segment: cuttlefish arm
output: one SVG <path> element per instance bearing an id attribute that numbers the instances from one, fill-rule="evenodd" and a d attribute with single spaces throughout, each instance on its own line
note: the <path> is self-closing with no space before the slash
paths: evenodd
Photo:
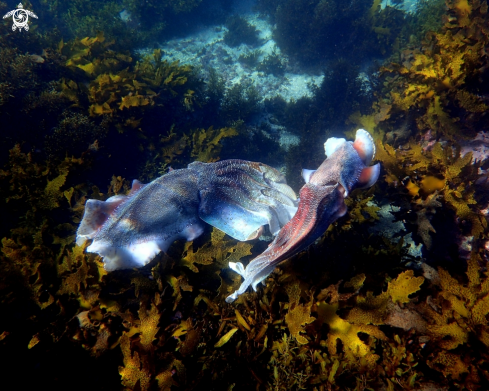
<path id="1" fill-rule="evenodd" d="M 347 208 L 343 199 L 355 188 L 372 186 L 378 178 L 380 170 L 380 165 L 369 166 L 375 154 L 375 147 L 370 134 L 362 129 L 358 129 L 355 142 L 349 142 L 344 139 L 332 138 L 328 139 L 325 144 L 325 150 L 327 157 L 316 171 L 308 170 L 302 173 L 307 182 L 300 191 L 298 210 L 294 216 L 279 232 L 274 240 L 264 252 L 249 263 L 246 268 L 240 263 L 229 263 L 230 268 L 242 276 L 244 280 L 238 290 L 226 298 L 226 302 L 231 303 L 251 285 L 255 291 L 258 284 L 264 280 L 278 264 L 305 249 L 324 233 L 331 223 L 346 213 Z"/>
<path id="2" fill-rule="evenodd" d="M 278 232 L 280 228 L 290 220 L 296 210 L 297 199 L 292 189 L 286 185 L 284 177 L 276 170 L 263 164 L 232 159 L 215 163 L 192 163 L 186 169 L 174 170 L 146 185 L 134 180 L 130 193 L 126 196 L 114 196 L 105 201 L 91 199 L 86 202 L 84 215 L 77 232 L 77 244 L 81 245 L 90 238 L 92 242 L 87 248 L 87 252 L 98 253 L 103 259 L 106 271 L 136 268 L 146 265 L 161 251 L 166 251 L 175 240 L 182 239 L 190 241 L 198 237 L 204 230 L 206 222 L 222 230 L 238 240 L 248 240 L 260 235 L 264 225 L 268 224 L 272 232 Z"/>

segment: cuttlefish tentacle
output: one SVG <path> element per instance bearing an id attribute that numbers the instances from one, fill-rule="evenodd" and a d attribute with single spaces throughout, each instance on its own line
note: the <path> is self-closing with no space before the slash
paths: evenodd
<path id="1" fill-rule="evenodd" d="M 272 232 L 278 232 L 280 228 L 290 220 L 296 210 L 297 199 L 292 189 L 286 185 L 284 176 L 276 170 L 263 164 L 234 159 L 213 163 L 192 163 L 185 169 L 174 170 L 146 185 L 134 180 L 131 190 L 127 196 L 114 196 L 105 201 L 87 200 L 84 216 L 77 232 L 77 244 L 81 245 L 87 240 L 92 239 L 92 243 L 86 248 L 88 252 L 96 253 L 103 257 L 105 269 L 109 271 L 142 267 L 148 263 L 161 251 L 165 251 L 177 239 L 193 240 L 203 233 L 206 222 L 222 230 L 238 240 L 246 240 L 254 238 L 262 232 L 264 225 L 268 224 Z"/>
<path id="2" fill-rule="evenodd" d="M 344 202 L 345 197 L 355 188 L 373 185 L 378 178 L 380 171 L 380 165 L 369 166 L 375 154 L 375 147 L 370 134 L 362 129 L 358 129 L 355 142 L 348 142 L 344 139 L 332 138 L 328 139 L 325 144 L 325 152 L 327 157 L 316 171 L 307 170 L 303 175 L 307 182 L 300 191 L 298 210 L 291 220 L 279 231 L 275 239 L 264 252 L 249 263 L 246 268 L 240 263 L 229 263 L 230 268 L 242 276 L 244 280 L 238 290 L 226 298 L 227 303 L 232 302 L 250 286 L 256 291 L 257 285 L 265 279 L 278 264 L 305 249 L 324 233 L 330 224 L 346 213 L 347 208 Z"/>

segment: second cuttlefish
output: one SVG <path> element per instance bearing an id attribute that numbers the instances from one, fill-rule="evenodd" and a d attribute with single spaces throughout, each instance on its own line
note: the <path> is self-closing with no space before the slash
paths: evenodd
<path id="1" fill-rule="evenodd" d="M 298 210 L 292 218 L 278 233 L 274 240 L 264 252 L 249 263 L 246 268 L 240 263 L 229 263 L 230 268 L 245 278 L 238 290 L 226 298 L 226 302 L 231 303 L 251 285 L 255 291 L 258 284 L 268 276 L 278 264 L 305 249 L 324 233 L 331 223 L 346 213 L 347 209 L 344 200 L 354 188 L 369 188 L 377 181 L 380 171 L 380 164 L 369 166 L 375 154 L 375 146 L 372 138 L 366 130 L 358 129 L 354 143 L 341 138 L 329 138 L 324 145 L 326 158 L 317 170 L 303 170 L 303 176 L 306 182 L 300 191 Z"/>

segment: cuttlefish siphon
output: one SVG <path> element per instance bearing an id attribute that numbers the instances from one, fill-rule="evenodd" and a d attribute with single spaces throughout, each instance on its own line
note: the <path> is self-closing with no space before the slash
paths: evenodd
<path id="1" fill-rule="evenodd" d="M 290 221 L 280 230 L 275 238 L 264 252 L 253 260 L 245 267 L 240 263 L 230 262 L 229 267 L 241 275 L 244 279 L 239 289 L 226 298 L 226 302 L 231 303 L 251 285 L 255 291 L 258 284 L 264 281 L 278 264 L 305 249 L 324 233 L 331 223 L 346 213 L 347 209 L 344 200 L 354 188 L 369 188 L 377 181 L 380 171 L 380 163 L 370 166 L 375 154 L 375 146 L 372 138 L 366 130 L 358 129 L 354 143 L 341 138 L 329 138 L 324 145 L 326 158 L 316 171 L 303 170 L 303 176 L 306 182 L 300 191 L 298 209 Z"/>

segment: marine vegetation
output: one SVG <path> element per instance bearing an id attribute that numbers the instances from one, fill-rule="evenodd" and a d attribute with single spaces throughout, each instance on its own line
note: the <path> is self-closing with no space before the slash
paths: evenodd
<path id="1" fill-rule="evenodd" d="M 227 30 L 224 36 L 224 42 L 229 46 L 233 47 L 237 46 L 241 44 L 246 44 L 252 46 L 258 45 L 259 41 L 258 32 L 255 26 L 252 25 L 242 17 L 238 15 L 234 15 L 227 19 L 226 26 L 228 30 Z"/>
<path id="2" fill-rule="evenodd" d="M 448 2 L 447 21 L 441 31 L 428 33 L 422 44 L 418 47 L 410 45 L 401 52 L 401 62 L 384 65 L 383 95 L 373 106 L 370 114 L 362 115 L 358 112 L 350 117 L 350 121 L 374 131 L 377 141 L 378 157 L 384 164 L 386 170 L 385 181 L 388 185 L 387 191 L 399 194 L 399 188 L 404 189 L 404 197 L 398 197 L 398 205 L 404 204 L 407 209 L 400 213 L 416 228 L 418 236 L 435 257 L 455 257 L 454 248 L 443 248 L 442 243 L 433 243 L 432 238 L 439 237 L 439 230 L 456 224 L 460 232 L 453 234 L 457 243 L 468 241 L 470 247 L 486 237 L 487 223 L 485 217 L 480 214 L 478 204 L 486 202 L 485 197 L 476 184 L 479 180 L 478 166 L 469 152 L 462 157 L 460 144 L 463 139 L 473 137 L 478 129 L 485 129 L 488 124 L 485 114 L 487 103 L 485 98 L 488 60 L 481 52 L 489 41 L 489 32 L 487 28 L 487 3 L 478 1 L 466 2 Z M 444 205 L 453 212 L 448 219 L 436 212 Z"/>
<path id="3" fill-rule="evenodd" d="M 283 2 L 261 0 L 258 8 L 268 13 L 276 23 L 274 38 L 281 50 L 295 60 L 305 66 L 315 66 L 323 64 L 332 58 L 344 57 L 357 64 L 368 56 L 385 55 L 391 51 L 399 35 L 404 16 L 402 11 L 391 7 L 380 10 L 380 0 L 371 1 L 357 0 L 345 2 L 340 0 L 313 1 L 289 0 Z"/>
<path id="4" fill-rule="evenodd" d="M 52 129 L 50 134 L 45 136 L 44 145 L 46 149 L 46 153 L 51 156 L 59 156 L 63 154 L 75 155 L 86 150 L 88 146 L 86 143 L 87 140 L 92 140 L 97 143 L 92 148 L 96 148 L 98 143 L 104 143 L 109 130 L 107 121 L 97 124 L 88 116 L 83 114 L 65 110 L 57 126 Z"/>
<path id="5" fill-rule="evenodd" d="M 205 97 L 207 110 L 203 113 L 210 112 L 211 116 L 217 114 L 226 90 L 225 81 L 223 77 L 213 68 L 210 68 L 208 72 L 205 93 Z"/>
<path id="6" fill-rule="evenodd" d="M 382 68 L 386 75 L 385 85 L 390 91 L 387 104 L 392 106 L 389 110 L 389 116 L 395 115 L 396 111 L 405 111 L 415 109 L 421 110 L 423 114 L 416 119 L 416 126 L 421 131 L 429 128 L 435 135 L 442 134 L 451 138 L 456 134 L 470 135 L 470 129 L 483 129 L 487 121 L 482 114 L 487 110 L 486 87 L 488 75 L 486 70 L 487 58 L 480 54 L 487 45 L 489 40 L 487 8 L 487 2 L 474 1 L 469 3 L 465 2 L 450 2 L 447 21 L 442 31 L 438 33 L 432 32 L 427 34 L 421 47 L 408 47 L 402 51 L 400 61 Z"/>
<path id="7" fill-rule="evenodd" d="M 244 121 L 248 120 L 251 116 L 257 112 L 261 98 L 257 89 L 251 80 L 244 80 L 239 83 L 234 84 L 233 86 L 227 89 L 223 97 L 220 109 L 220 114 L 224 120 L 229 124 L 240 120 Z"/>
<path id="8" fill-rule="evenodd" d="M 257 64 L 258 64 L 261 53 L 262 55 L 261 50 L 257 49 L 255 50 L 241 54 L 238 59 L 239 62 L 249 67 L 254 69 Z"/>
<path id="9" fill-rule="evenodd" d="M 408 20 L 408 24 L 413 24 L 408 28 L 413 34 L 408 38 L 411 39 L 416 38 L 419 42 L 424 38 L 427 32 L 440 30 L 443 26 L 443 17 L 446 11 L 445 0 L 419 0 L 416 5 L 416 17 Z"/>
<path id="10" fill-rule="evenodd" d="M 279 55 L 274 50 L 271 54 L 266 56 L 260 63 L 257 67 L 257 70 L 268 74 L 272 74 L 276 76 L 280 76 L 285 73 L 286 65 Z"/>
<path id="11" fill-rule="evenodd" d="M 331 21 L 326 10 L 352 34 L 339 39 L 343 48 L 362 34 L 375 53 L 391 55 L 379 72 L 357 68 L 347 56 L 371 57 L 354 45 L 337 65 L 350 63 L 337 85 L 332 79 L 341 73 L 330 66 L 327 81 L 308 98 L 288 102 L 278 97 L 264 103 L 274 123 L 301 137 L 301 144 L 285 153 L 258 129 L 250 135 L 236 126 L 254 115 L 260 103 L 259 94 L 245 83 L 227 90 L 216 71 L 207 89 L 186 65 L 167 63 L 158 51 L 141 58 L 117 48 L 109 34 L 87 34 L 63 39 L 54 29 L 48 35 L 31 28 L 28 34 L 12 34 L 9 23 L 0 24 L 0 118 L 2 126 L 0 184 L 1 243 L 0 262 L 0 352 L 4 358 L 2 369 L 22 390 L 48 386 L 53 390 L 230 390 L 489 390 L 489 297 L 487 205 L 486 162 L 475 162 L 476 154 L 462 153 L 478 132 L 488 129 L 488 1 L 448 0 L 441 29 L 425 19 L 428 33 L 420 37 L 398 33 L 386 18 L 381 25 L 376 2 L 294 1 L 261 0 L 285 37 L 279 48 L 300 62 L 321 64 L 332 47 L 316 52 L 310 50 L 328 29 L 296 46 L 313 26 Z M 176 242 L 143 269 L 107 273 L 100 258 L 73 243 L 88 198 L 102 200 L 130 192 L 130 180 L 148 181 L 199 159 L 209 161 L 258 153 L 265 163 L 287 164 L 287 180 L 295 189 L 301 187 L 300 169 L 316 167 L 324 158 L 322 143 L 331 135 L 350 138 L 359 126 L 373 134 L 382 171 L 376 186 L 349 194 L 348 211 L 306 250 L 279 265 L 257 292 L 246 291 L 231 305 L 224 301 L 242 282 L 229 267 L 229 262 L 245 264 L 265 251 L 271 237 L 239 242 L 211 227 L 193 242 Z M 164 5 L 169 17 L 176 14 L 172 4 L 186 13 L 197 1 L 133 2 L 133 16 Z M 367 77 L 373 90 L 359 97 L 355 92 Z M 339 6 L 351 3 L 351 14 Z M 335 102 L 329 91 L 341 92 Z M 0 10 L 9 11 L 6 3 L 0 3 Z M 113 22 L 93 15 L 95 21 Z M 58 23 L 66 19 L 60 10 Z"/>
<path id="12" fill-rule="evenodd" d="M 135 34 L 141 36 L 137 30 L 136 25 L 131 25 L 125 22 L 119 15 L 124 7 L 118 2 L 109 2 L 101 0 L 89 1 L 91 2 L 74 0 L 60 1 L 56 0 L 52 1 L 40 0 L 42 15 L 44 22 L 41 27 L 45 30 L 54 29 L 58 29 L 65 38 L 72 39 L 78 37 L 92 36 L 97 34 L 97 32 L 102 31 L 112 40 L 117 35 L 120 47 L 131 45 Z"/>
<path id="13" fill-rule="evenodd" d="M 478 328 L 485 325 L 478 314 L 486 296 L 487 275 L 479 272 L 475 253 L 468 270 L 470 284 L 456 283 L 444 269 L 425 268 L 423 277 L 410 270 L 383 277 L 381 273 L 357 274 L 344 283 L 329 284 L 315 272 L 311 282 L 296 278 L 299 270 L 289 267 L 273 273 L 261 293 L 246 293 L 232 306 L 223 304 L 223 298 L 240 284 L 227 270 L 227 264 L 249 258 L 259 243 L 236 242 L 215 229 L 200 243 L 190 243 L 159 258 L 159 262 L 147 272 L 151 279 L 137 271 L 106 274 L 99 260 L 84 253 L 82 248 L 72 247 L 68 226 L 56 227 L 48 220 L 40 227 L 26 227 L 3 242 L 2 274 L 4 291 L 21 276 L 35 276 L 22 282 L 26 293 L 22 296 L 2 295 L 2 307 L 15 306 L 33 299 L 44 314 L 27 321 L 35 332 L 26 342 L 25 366 L 35 362 L 38 352 L 54 349 L 53 355 L 66 351 L 64 346 L 74 344 L 89 353 L 75 368 L 61 365 L 65 372 L 60 380 L 65 384 L 69 375 L 87 367 L 87 362 L 95 361 L 101 368 L 98 372 L 102 378 L 96 388 L 114 381 L 117 374 L 125 389 L 188 388 L 227 388 L 244 369 L 251 375 L 234 387 L 245 390 L 261 384 L 265 389 L 280 388 L 327 387 L 334 390 L 364 386 L 376 389 L 402 384 L 404 388 L 413 389 L 433 383 L 446 384 L 447 378 L 467 387 L 483 384 L 484 374 L 477 363 L 488 358 L 484 348 L 469 347 L 467 336 L 459 341 L 464 351 L 471 354 L 471 361 L 453 353 L 454 345 L 434 343 L 448 332 L 443 327 L 456 330 L 463 318 L 472 325 L 467 335 L 481 335 Z M 49 209 L 71 204 L 77 212 L 84 190 L 72 189 L 64 190 L 63 180 L 53 185 L 40 183 L 31 200 L 41 199 L 48 189 L 55 202 L 45 206 Z M 473 299 L 473 315 L 467 312 L 454 324 L 449 314 L 439 320 L 431 314 L 443 300 L 451 300 L 454 310 L 463 311 L 459 301 Z M 13 328 L 15 320 L 3 318 L 2 342 L 4 351 L 15 349 L 19 331 Z M 13 167 L 28 169 L 28 157 L 12 151 Z M 114 191 L 124 191 L 122 178 L 114 178 L 108 196 Z M 43 367 L 43 376 L 48 378 L 60 369 Z M 442 287 L 439 296 L 429 296 L 432 287 Z M 22 178 L 8 174 L 12 184 L 17 184 Z M 70 170 L 60 166 L 61 177 L 66 178 Z M 31 240 L 26 233 L 43 230 Z M 427 323 L 434 321 L 441 327 L 429 327 Z M 92 190 L 90 197 L 101 195 L 98 190 Z M 87 385 L 87 380 L 80 379 L 79 387 Z M 51 237 L 58 244 L 51 249 Z"/>
<path id="14" fill-rule="evenodd" d="M 73 0 L 61 1 L 54 1 L 40 0 L 46 15 L 44 27 L 46 31 L 56 28 L 68 39 L 95 35 L 102 30 L 109 40 L 117 39 L 115 44 L 118 49 L 132 49 L 157 39 L 168 30 L 169 26 L 186 20 L 185 16 L 194 9 L 199 6 L 202 0 L 183 0 L 147 1 L 141 2 L 132 0 L 114 1 L 107 2 L 102 0 L 88 1 Z"/>
<path id="15" fill-rule="evenodd" d="M 203 162 L 214 162 L 219 160 L 219 155 L 222 149 L 222 145 L 220 141 L 225 138 L 237 136 L 238 134 L 235 128 L 228 128 L 214 129 L 211 127 L 206 130 L 204 129 L 196 129 L 192 134 L 191 146 L 192 145 L 191 155 L 195 160 Z"/>
<path id="16" fill-rule="evenodd" d="M 179 66 L 178 62 L 170 63 L 166 60 L 162 60 L 163 54 L 160 49 L 155 49 L 152 56 L 146 56 L 134 64 L 129 52 L 125 54 L 108 49 L 113 42 L 106 42 L 104 35 L 100 32 L 96 37 L 79 40 L 74 40 L 65 45 L 62 40 L 57 49 L 67 58 L 66 66 L 83 71 L 90 80 L 87 93 L 90 104 L 89 109 L 89 115 L 96 116 L 108 114 L 112 116 L 126 111 L 131 113 L 131 108 L 170 104 L 175 97 L 180 96 L 182 108 L 188 110 L 192 110 L 195 97 L 195 91 L 183 86 L 187 83 L 192 71 L 191 66 Z M 72 88 L 69 84 L 64 89 L 75 95 L 74 99 L 79 99 L 75 91 L 82 91 L 81 87 L 74 84 Z M 135 117 L 128 114 L 125 121 L 138 122 Z"/>

